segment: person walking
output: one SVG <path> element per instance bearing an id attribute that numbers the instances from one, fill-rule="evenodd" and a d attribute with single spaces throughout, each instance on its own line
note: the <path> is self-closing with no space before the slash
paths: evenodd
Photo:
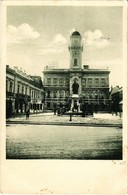
<path id="1" fill-rule="evenodd" d="M 57 107 L 56 103 L 55 102 L 53 106 L 54 114 L 55 115 L 56 115 Z"/>
<path id="2" fill-rule="evenodd" d="M 31 107 L 30 101 L 27 105 L 26 112 L 26 119 L 29 119 L 30 111 L 30 105 Z"/>
<path id="3" fill-rule="evenodd" d="M 26 119 L 29 119 L 30 112 L 29 108 L 27 111 L 26 109 Z"/>

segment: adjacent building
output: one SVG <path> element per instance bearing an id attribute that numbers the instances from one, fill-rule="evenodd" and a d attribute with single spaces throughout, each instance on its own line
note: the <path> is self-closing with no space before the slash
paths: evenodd
<path id="1" fill-rule="evenodd" d="M 110 96 L 111 102 L 111 111 L 114 115 L 115 112 L 116 116 L 118 112 L 121 113 L 123 112 L 123 88 L 118 86 L 117 86 L 113 88 L 111 88 Z"/>
<path id="2" fill-rule="evenodd" d="M 43 109 L 43 105 L 44 93 L 43 86 L 42 82 L 41 77 L 37 76 L 31 76 L 26 74 L 24 70 L 23 72 L 22 69 L 18 69 L 18 67 L 14 67 L 14 69 L 10 68 L 8 64 L 6 67 L 6 116 L 7 118 L 17 114 L 20 113 L 25 113 L 26 111 L 27 105 L 29 101 L 31 106 L 31 111 L 42 111 Z"/>
<path id="3" fill-rule="evenodd" d="M 100 110 L 108 110 L 109 108 L 109 75 L 110 71 L 106 68 L 107 69 L 92 69 L 87 65 L 82 65 L 82 55 L 83 51 L 82 38 L 79 32 L 77 31 L 76 31 L 71 34 L 70 39 L 70 43 L 68 49 L 69 49 L 70 61 L 70 65 L 69 69 L 60 69 L 52 67 L 52 68 L 48 66 L 45 67 L 43 73 L 43 78 L 44 78 L 43 82 L 45 93 L 45 105 L 46 109 L 52 109 L 55 103 L 60 103 L 65 104 L 71 100 L 74 94 L 77 94 L 80 103 L 85 102 L 89 104 L 94 104 Z"/>

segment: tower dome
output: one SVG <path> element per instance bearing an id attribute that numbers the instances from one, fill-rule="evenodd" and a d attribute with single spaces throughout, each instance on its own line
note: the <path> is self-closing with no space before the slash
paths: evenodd
<path id="1" fill-rule="evenodd" d="M 78 31 L 74 31 L 71 36 L 81 36 L 79 32 Z"/>

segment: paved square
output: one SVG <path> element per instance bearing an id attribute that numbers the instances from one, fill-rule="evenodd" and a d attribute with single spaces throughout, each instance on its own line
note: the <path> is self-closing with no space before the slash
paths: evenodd
<path id="1" fill-rule="evenodd" d="M 122 159 L 122 129 L 113 127 L 97 127 L 75 126 L 66 126 L 44 125 L 8 125 L 7 128 L 7 143 L 6 145 L 7 149 L 6 153 L 7 159 L 102 159 Z"/>

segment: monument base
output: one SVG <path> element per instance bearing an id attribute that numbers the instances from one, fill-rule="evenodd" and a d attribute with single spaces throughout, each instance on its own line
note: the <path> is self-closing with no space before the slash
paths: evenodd
<path id="1" fill-rule="evenodd" d="M 80 110 L 79 97 L 79 95 L 77 94 L 73 94 L 71 97 L 71 106 L 70 110 L 74 112 L 76 111 L 78 113 Z"/>
<path id="2" fill-rule="evenodd" d="M 78 99 L 79 97 L 79 95 L 77 94 L 73 94 L 72 97 L 74 100 L 75 98 Z"/>

